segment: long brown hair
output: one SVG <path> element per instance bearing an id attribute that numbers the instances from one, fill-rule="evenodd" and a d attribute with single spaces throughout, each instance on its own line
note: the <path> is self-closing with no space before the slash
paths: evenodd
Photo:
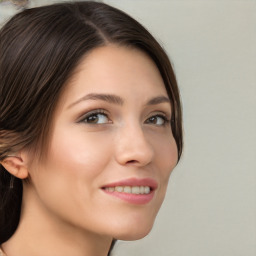
<path id="1" fill-rule="evenodd" d="M 171 126 L 178 150 L 178 156 L 181 156 L 183 143 L 182 134 L 182 123 L 180 98 L 175 75 L 168 57 L 162 48 L 147 30 L 131 17 L 119 10 L 102 3 L 88 1 L 84 2 L 63 3 L 24 10 L 13 17 L 0 31 L 0 161 L 20 150 L 27 147 L 34 147 L 41 150 L 47 141 L 47 135 L 55 107 L 61 92 L 72 75 L 82 58 L 96 48 L 110 43 L 137 48 L 147 53 L 156 64 L 162 76 L 169 97 L 172 103 L 173 114 Z M 0 165 L 0 244 L 9 239 L 16 230 L 19 220 L 22 197 L 22 181 L 12 176 Z"/>

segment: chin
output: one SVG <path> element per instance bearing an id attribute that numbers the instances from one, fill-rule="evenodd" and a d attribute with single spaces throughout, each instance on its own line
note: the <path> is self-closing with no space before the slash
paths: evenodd
<path id="1" fill-rule="evenodd" d="M 137 225 L 136 227 L 130 227 L 126 229 L 125 228 L 120 232 L 121 231 L 115 233 L 117 234 L 114 235 L 115 239 L 119 240 L 130 241 L 138 240 L 143 238 L 149 234 L 152 229 L 153 225 L 153 223 L 150 225 L 145 226 L 141 225 Z"/>

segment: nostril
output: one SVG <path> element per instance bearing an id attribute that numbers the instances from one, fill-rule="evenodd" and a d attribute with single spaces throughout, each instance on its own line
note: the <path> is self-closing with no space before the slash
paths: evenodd
<path id="1" fill-rule="evenodd" d="M 130 163 L 136 163 L 138 161 L 134 160 L 130 160 L 126 162 L 129 164 Z"/>

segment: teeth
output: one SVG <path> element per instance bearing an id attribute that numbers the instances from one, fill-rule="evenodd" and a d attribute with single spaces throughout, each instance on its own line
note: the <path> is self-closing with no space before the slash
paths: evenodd
<path id="1" fill-rule="evenodd" d="M 120 193 L 124 193 L 137 194 L 149 194 L 150 192 L 150 187 L 148 186 L 117 186 L 115 187 L 111 187 L 103 188 L 107 191 L 112 192 L 116 191 Z"/>
<path id="2" fill-rule="evenodd" d="M 132 191 L 131 187 L 127 186 L 125 186 L 123 190 L 125 193 L 131 193 Z"/>
<path id="3" fill-rule="evenodd" d="M 135 194 L 140 194 L 140 187 L 134 186 L 136 187 L 132 187 L 132 193 Z"/>
<path id="4" fill-rule="evenodd" d="M 108 188 L 110 192 L 114 192 L 115 190 L 115 188 L 114 187 L 110 187 Z"/>
<path id="5" fill-rule="evenodd" d="M 150 192 L 150 188 L 149 187 L 145 187 L 144 193 L 147 194 Z"/>
<path id="6" fill-rule="evenodd" d="M 118 192 L 123 192 L 123 190 L 124 188 L 120 186 L 116 186 L 118 187 L 115 187 L 115 190 Z"/>

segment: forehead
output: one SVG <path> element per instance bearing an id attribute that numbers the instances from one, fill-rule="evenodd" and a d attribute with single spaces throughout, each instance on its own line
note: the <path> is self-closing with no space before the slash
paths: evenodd
<path id="1" fill-rule="evenodd" d="M 112 45 L 95 48 L 91 53 L 83 58 L 75 71 L 71 80 L 66 87 L 65 97 L 72 101 L 81 96 L 81 94 L 92 93 L 96 93 L 117 94 L 122 97 L 127 97 L 128 95 L 150 97 L 154 96 L 156 94 L 167 95 L 163 80 L 157 67 L 148 55 L 142 51 L 135 48 L 130 48 L 122 46 Z"/>

